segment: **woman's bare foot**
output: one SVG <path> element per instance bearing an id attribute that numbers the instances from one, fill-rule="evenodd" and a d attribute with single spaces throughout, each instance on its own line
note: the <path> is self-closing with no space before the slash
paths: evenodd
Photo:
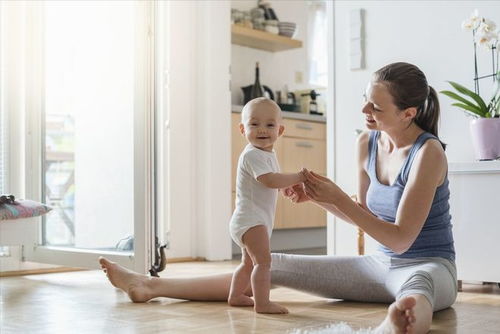
<path id="1" fill-rule="evenodd" d="M 415 298 L 411 297 L 403 297 L 390 305 L 387 316 L 384 321 L 377 329 L 376 333 L 385 334 L 400 334 L 413 333 L 413 325 L 416 321 L 413 308 L 416 304 Z"/>
<path id="2" fill-rule="evenodd" d="M 99 262 L 101 267 L 106 274 L 112 285 L 126 292 L 133 302 L 145 302 L 151 299 L 154 296 L 151 292 L 150 283 L 152 279 L 144 275 L 140 275 L 125 268 L 116 263 L 110 261 L 103 257 L 99 257 Z"/>
<path id="3" fill-rule="evenodd" d="M 258 313 L 273 314 L 288 314 L 289 312 L 286 308 L 276 303 L 270 302 L 268 304 L 260 305 L 256 305 L 254 310 Z"/>
<path id="4" fill-rule="evenodd" d="M 248 296 L 244 295 L 241 295 L 237 297 L 230 297 L 228 300 L 228 304 L 232 306 L 244 306 L 242 307 L 249 306 L 254 306 L 254 302 L 252 298 Z"/>

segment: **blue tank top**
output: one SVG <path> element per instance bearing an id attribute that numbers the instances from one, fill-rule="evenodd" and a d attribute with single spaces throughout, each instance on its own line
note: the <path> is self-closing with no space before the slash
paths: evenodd
<path id="1" fill-rule="evenodd" d="M 451 218 L 449 211 L 449 183 L 446 175 L 445 181 L 436 190 L 429 214 L 418 236 L 410 248 L 404 254 L 397 254 L 384 245 L 379 244 L 379 250 L 392 257 L 403 258 L 430 257 L 442 257 L 451 261 L 455 260 L 454 242 L 453 240 Z M 377 142 L 380 135 L 380 131 L 371 131 L 369 138 L 369 158 L 367 167 L 370 183 L 367 193 L 367 205 L 371 212 L 384 221 L 394 223 L 400 200 L 404 190 L 414 158 L 418 151 L 428 139 L 438 139 L 428 132 L 421 133 L 411 148 L 394 183 L 390 186 L 380 183 L 376 174 L 376 167 L 378 146 Z"/>

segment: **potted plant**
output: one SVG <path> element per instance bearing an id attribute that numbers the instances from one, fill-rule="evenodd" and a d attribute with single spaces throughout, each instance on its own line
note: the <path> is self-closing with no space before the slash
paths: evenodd
<path id="1" fill-rule="evenodd" d="M 470 18 L 466 19 L 462 24 L 463 29 L 472 31 L 474 51 L 474 91 L 471 90 L 453 81 L 448 81 L 455 91 L 446 90 L 439 92 L 458 102 L 451 104 L 461 109 L 473 118 L 470 123 L 471 134 L 477 160 L 494 160 L 500 158 L 500 85 L 499 54 L 500 40 L 499 33 L 496 29 L 496 25 L 493 21 L 479 16 L 476 9 L 472 14 Z M 487 48 L 491 53 L 492 58 L 492 73 L 478 77 L 477 54 L 477 45 Z M 479 79 L 492 78 L 494 83 L 491 97 L 485 101 L 480 94 Z"/>

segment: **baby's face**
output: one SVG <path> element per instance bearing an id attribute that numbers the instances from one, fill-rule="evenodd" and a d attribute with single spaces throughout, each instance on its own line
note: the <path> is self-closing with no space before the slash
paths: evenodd
<path id="1" fill-rule="evenodd" d="M 260 149 L 272 152 L 273 146 L 277 139 L 283 132 L 284 129 L 282 124 L 281 111 L 270 104 L 264 104 L 264 103 L 252 107 L 247 116 L 244 120 L 241 127 L 242 133 L 252 145 Z"/>

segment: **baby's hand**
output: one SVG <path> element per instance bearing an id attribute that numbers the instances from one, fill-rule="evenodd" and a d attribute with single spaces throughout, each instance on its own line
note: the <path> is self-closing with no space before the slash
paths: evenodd
<path id="1" fill-rule="evenodd" d="M 284 188 L 280 189 L 281 192 L 284 197 L 288 197 L 288 198 L 292 196 L 294 192 L 293 193 L 292 187 L 286 187 L 288 188 Z"/>
<path id="2" fill-rule="evenodd" d="M 305 172 L 306 170 L 307 169 L 303 167 L 301 171 L 299 173 L 301 177 L 301 182 L 305 182 L 307 180 Z"/>
<path id="3" fill-rule="evenodd" d="M 294 203 L 299 203 L 304 202 L 310 200 L 310 199 L 305 193 L 303 186 L 303 184 L 298 184 L 291 187 L 281 189 L 282 194 L 289 199 Z"/>

